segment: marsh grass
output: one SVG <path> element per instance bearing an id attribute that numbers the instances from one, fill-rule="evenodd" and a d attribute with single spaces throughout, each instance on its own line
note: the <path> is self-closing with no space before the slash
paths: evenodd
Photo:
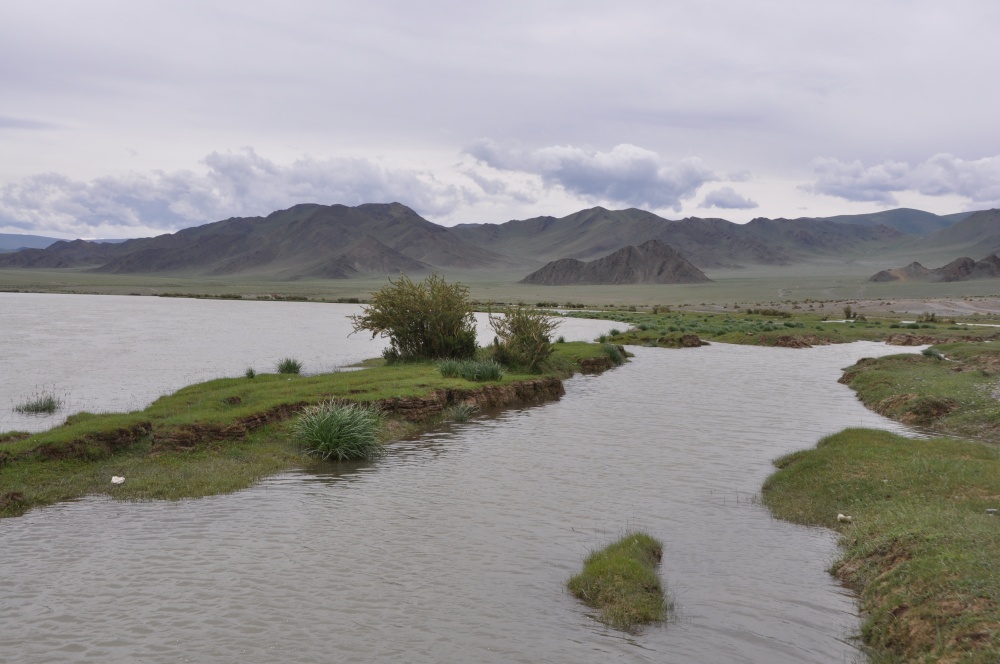
<path id="1" fill-rule="evenodd" d="M 438 363 L 438 368 L 442 377 L 451 378 L 459 377 L 473 382 L 496 381 L 502 380 L 505 373 L 504 366 L 493 360 L 446 359 Z"/>
<path id="2" fill-rule="evenodd" d="M 63 407 L 63 400 L 50 393 L 38 393 L 33 395 L 20 404 L 14 406 L 14 410 L 19 413 L 26 414 L 38 414 L 42 415 L 55 413 Z"/>
<path id="3" fill-rule="evenodd" d="M 460 402 L 450 407 L 445 414 L 445 418 L 452 421 L 460 423 L 466 422 L 474 416 L 479 410 L 475 404 L 467 402 Z"/>
<path id="4" fill-rule="evenodd" d="M 620 539 L 601 550 L 593 553 L 585 560 L 583 571 L 569 579 L 567 586 L 571 593 L 586 604 L 600 611 L 599 620 L 617 629 L 633 632 L 641 625 L 666 620 L 668 611 L 668 605 L 657 569 L 662 557 L 662 543 L 649 535 L 638 532 L 629 532 Z"/>
<path id="5" fill-rule="evenodd" d="M 290 357 L 286 357 L 279 361 L 277 365 L 277 372 L 280 374 L 301 374 L 302 365 L 300 361 Z"/>
<path id="6" fill-rule="evenodd" d="M 792 453 L 774 462 L 779 469 L 764 483 L 763 500 L 777 517 L 799 523 L 825 526 L 840 531 L 843 554 L 830 571 L 860 592 L 863 621 L 861 635 L 881 661 L 902 662 L 957 661 L 979 663 L 1000 661 L 1000 525 L 1000 518 L 986 512 L 1000 507 L 1000 450 L 978 443 L 948 438 L 913 440 L 884 431 L 850 429 L 822 440 L 815 449 Z M 853 523 L 838 523 L 838 513 L 852 515 Z"/>
<path id="7" fill-rule="evenodd" d="M 252 379 L 250 380 L 255 379 L 257 374 L 255 369 L 252 367 L 248 367 L 245 372 L 244 376 L 248 379 Z"/>
<path id="8" fill-rule="evenodd" d="M 616 366 L 620 366 L 626 362 L 626 355 L 618 345 L 607 343 L 603 343 L 601 346 L 602 353 Z"/>
<path id="9" fill-rule="evenodd" d="M 384 414 L 375 406 L 364 404 L 347 404 L 328 401 L 317 405 L 306 407 L 294 425 L 295 436 L 307 454 L 325 460 L 343 461 L 354 460 L 372 460 L 385 455 L 385 448 L 381 440 L 381 429 L 384 422 Z"/>

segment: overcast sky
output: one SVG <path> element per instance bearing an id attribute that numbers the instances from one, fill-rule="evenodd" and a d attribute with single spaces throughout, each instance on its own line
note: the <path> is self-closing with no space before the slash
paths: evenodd
<path id="1" fill-rule="evenodd" d="M 938 213 L 1000 207 L 1000 50 L 1000 3 L 995 0 L 844 0 L 824 3 L 787 0 L 456 1 L 347 0 L 3 0 L 0 9 L 0 231 L 67 237 L 137 238 L 236 216 L 264 215 L 300 202 L 349 204 L 400 201 L 436 223 L 497 222 L 543 215 L 563 216 L 587 207 L 643 208 L 672 219 L 689 216 L 730 218 L 828 216 L 910 206 Z"/>

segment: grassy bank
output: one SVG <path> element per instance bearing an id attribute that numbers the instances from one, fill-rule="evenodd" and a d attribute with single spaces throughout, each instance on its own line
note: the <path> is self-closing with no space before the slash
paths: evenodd
<path id="1" fill-rule="evenodd" d="M 914 440 L 879 431 L 852 429 L 822 440 L 816 449 L 791 454 L 776 461 L 779 470 L 765 482 L 763 499 L 777 517 L 800 523 L 834 528 L 840 531 L 843 554 L 830 571 L 859 591 L 864 618 L 862 635 L 876 662 L 1000 662 L 1000 518 L 986 511 L 1000 507 L 1000 452 L 994 447 L 953 439 Z M 852 517 L 852 523 L 838 521 L 838 513 Z"/>
<path id="2" fill-rule="evenodd" d="M 662 543 L 644 533 L 632 532 L 601 550 L 593 553 L 585 561 L 583 570 L 568 581 L 568 588 L 575 596 L 588 605 L 600 611 L 599 620 L 617 629 L 634 632 L 641 625 L 666 620 L 668 607 L 657 569 L 662 556 Z"/>
<path id="3" fill-rule="evenodd" d="M 479 391 L 485 405 L 533 398 L 550 393 L 555 378 L 568 375 L 593 359 L 605 357 L 599 344 L 559 343 L 544 375 L 509 374 L 488 383 L 471 382 L 460 377 L 444 378 L 435 363 L 407 363 L 385 366 L 378 360 L 361 370 L 309 376 L 290 374 L 258 374 L 254 377 L 225 378 L 190 386 L 161 398 L 142 411 L 116 414 L 79 413 L 68 417 L 64 425 L 30 436 L 6 434 L 0 437 L 0 517 L 21 515 L 30 508 L 91 494 L 107 494 L 117 498 L 139 500 L 195 497 L 243 489 L 267 475 L 308 462 L 292 435 L 293 417 L 305 407 L 333 399 L 342 402 L 378 402 L 391 416 L 382 434 L 387 441 L 413 431 L 415 420 L 425 426 L 448 416 L 441 402 L 465 400 L 474 391 Z M 111 476 L 126 477 L 124 484 L 110 484 Z"/>
<path id="4" fill-rule="evenodd" d="M 906 423 L 931 428 L 936 432 L 973 438 L 992 443 L 1000 443 L 1000 350 L 992 344 L 974 343 L 954 343 L 934 346 L 926 355 L 898 355 L 862 360 L 846 369 L 842 381 L 856 391 L 860 400 L 869 408 L 886 416 Z"/>

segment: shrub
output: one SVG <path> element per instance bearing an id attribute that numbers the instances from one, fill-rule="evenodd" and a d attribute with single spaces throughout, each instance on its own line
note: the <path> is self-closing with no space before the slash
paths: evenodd
<path id="1" fill-rule="evenodd" d="M 285 358 L 279 361 L 277 365 L 277 371 L 281 374 L 300 374 L 302 365 L 298 360 L 288 357 L 290 358 Z"/>
<path id="2" fill-rule="evenodd" d="M 63 401 L 54 395 L 48 393 L 34 394 L 24 402 L 14 407 L 15 412 L 26 414 L 52 414 L 59 410 L 63 405 Z"/>
<path id="3" fill-rule="evenodd" d="M 256 376 L 256 372 L 254 368 L 252 367 L 248 367 L 245 372 L 245 377 L 248 379 L 254 379 Z"/>
<path id="4" fill-rule="evenodd" d="M 555 343 L 566 343 L 566 339 L 565 336 L 561 335 L 556 339 Z"/>
<path id="5" fill-rule="evenodd" d="M 503 366 L 493 360 L 471 360 L 450 359 L 442 361 L 438 365 L 439 371 L 443 377 L 460 377 L 467 380 L 479 382 L 488 381 L 497 381 L 502 379 L 504 374 Z"/>
<path id="6" fill-rule="evenodd" d="M 503 316 L 495 316 L 491 313 L 489 319 L 496 336 L 493 345 L 493 356 L 496 361 L 507 366 L 518 367 L 530 372 L 539 371 L 541 365 L 553 352 L 551 335 L 558 325 L 558 321 L 545 312 L 518 306 L 508 306 L 502 312 Z"/>
<path id="7" fill-rule="evenodd" d="M 385 450 L 380 438 L 380 432 L 385 416 L 376 406 L 357 404 L 341 404 L 329 401 L 305 409 L 294 426 L 295 436 L 308 454 L 325 460 L 335 460 L 339 461 L 378 458 L 384 454 Z"/>
<path id="8" fill-rule="evenodd" d="M 476 349 L 475 322 L 468 296 L 468 288 L 457 283 L 449 284 L 441 277 L 433 275 L 416 284 L 404 275 L 372 294 L 371 303 L 361 315 L 351 316 L 354 332 L 370 331 L 373 338 L 379 335 L 387 337 L 390 343 L 389 353 L 401 360 L 421 359 L 464 358 L 472 357 Z"/>

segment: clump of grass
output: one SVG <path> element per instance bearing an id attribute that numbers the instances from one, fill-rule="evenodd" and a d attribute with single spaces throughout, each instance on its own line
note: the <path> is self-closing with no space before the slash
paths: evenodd
<path id="1" fill-rule="evenodd" d="M 487 381 L 500 381 L 504 375 L 504 367 L 494 360 L 469 360 L 449 359 L 441 361 L 438 365 L 439 371 L 443 377 L 460 377 L 470 381 L 480 382 Z"/>
<path id="2" fill-rule="evenodd" d="M 364 459 L 371 460 L 384 455 L 385 449 L 380 437 L 384 415 L 377 407 L 364 404 L 344 404 L 328 401 L 305 409 L 294 426 L 295 435 L 308 454 L 322 459 L 339 461 Z"/>
<path id="3" fill-rule="evenodd" d="M 583 571 L 570 579 L 567 585 L 571 593 L 589 606 L 600 610 L 599 620 L 617 629 L 633 632 L 640 625 L 666 620 L 668 607 L 661 581 L 656 569 L 662 557 L 662 543 L 645 533 L 631 532 L 607 547 L 590 555 L 585 561 Z"/>
<path id="4" fill-rule="evenodd" d="M 252 379 L 256 378 L 256 372 L 254 368 L 252 367 L 248 367 L 245 372 L 245 377 L 248 379 Z"/>
<path id="5" fill-rule="evenodd" d="M 478 408 L 475 404 L 467 402 L 462 402 L 456 404 L 449 408 L 446 414 L 447 418 L 455 422 L 461 423 L 466 422 L 478 412 Z"/>
<path id="6" fill-rule="evenodd" d="M 566 343 L 566 339 L 565 336 L 561 335 L 556 339 L 555 343 Z"/>
<path id="7" fill-rule="evenodd" d="M 41 393 L 35 394 L 22 403 L 15 406 L 14 410 L 19 413 L 26 414 L 53 414 L 63 407 L 63 400 L 50 393 Z"/>
<path id="8" fill-rule="evenodd" d="M 291 357 L 287 357 L 279 361 L 277 365 L 277 371 L 281 374 L 300 374 L 302 366 L 301 362 Z"/>
<path id="9" fill-rule="evenodd" d="M 625 355 L 620 347 L 614 344 L 608 343 L 603 343 L 601 347 L 602 353 L 609 358 L 614 365 L 619 366 L 623 364 L 626 360 Z"/>

